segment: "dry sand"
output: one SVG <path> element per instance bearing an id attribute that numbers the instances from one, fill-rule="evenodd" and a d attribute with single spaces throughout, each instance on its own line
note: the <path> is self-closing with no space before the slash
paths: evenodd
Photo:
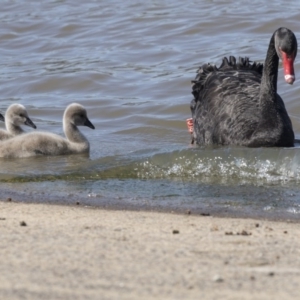
<path id="1" fill-rule="evenodd" d="M 62 206 L 8 202 L 0 202 L 0 255 L 1 259 L 0 274 L 0 299 L 238 299 L 300 299 L 300 226 L 296 223 L 291 223 L 210 217 L 149 212 L 113 211 L 75 206 Z"/>

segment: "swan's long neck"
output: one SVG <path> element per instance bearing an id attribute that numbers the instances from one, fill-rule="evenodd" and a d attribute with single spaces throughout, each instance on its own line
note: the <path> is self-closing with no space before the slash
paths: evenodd
<path id="1" fill-rule="evenodd" d="M 10 122 L 8 122 L 7 121 L 6 126 L 7 131 L 13 135 L 17 135 L 22 133 L 24 132 L 22 128 L 19 126 L 15 125 Z"/>
<path id="2" fill-rule="evenodd" d="M 275 47 L 275 39 L 274 35 L 273 35 L 270 41 L 269 47 L 267 53 L 266 59 L 264 64 L 260 90 L 261 102 L 266 101 L 265 96 L 267 95 L 272 96 L 273 99 L 271 99 L 276 101 L 277 86 L 278 70 L 279 60 Z"/>
<path id="3" fill-rule="evenodd" d="M 77 126 L 71 123 L 64 122 L 63 124 L 64 132 L 67 138 L 70 142 L 77 143 L 83 143 L 89 145 L 89 143 L 85 136 L 80 132 Z"/>

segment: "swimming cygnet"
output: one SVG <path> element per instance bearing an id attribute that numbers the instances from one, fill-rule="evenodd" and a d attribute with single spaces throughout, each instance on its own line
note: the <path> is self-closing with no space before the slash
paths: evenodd
<path id="1" fill-rule="evenodd" d="M 11 104 L 6 111 L 4 120 L 5 122 L 6 130 L 0 130 L 0 140 L 5 140 L 13 137 L 20 134 L 24 133 L 24 130 L 19 126 L 24 125 L 26 125 L 36 129 L 36 125 L 33 123 L 29 117 L 25 107 L 23 105 L 19 104 Z"/>
<path id="2" fill-rule="evenodd" d="M 49 132 L 31 132 L 20 135 L 0 143 L 0 157 L 13 158 L 17 158 L 47 155 L 47 156 L 54 155 L 76 154 L 81 153 L 89 153 L 89 142 L 82 133 L 78 130 L 77 126 L 86 126 L 95 129 L 94 125 L 89 120 L 85 109 L 81 104 L 73 103 L 66 108 L 63 118 L 63 127 L 66 138 L 60 136 Z"/>

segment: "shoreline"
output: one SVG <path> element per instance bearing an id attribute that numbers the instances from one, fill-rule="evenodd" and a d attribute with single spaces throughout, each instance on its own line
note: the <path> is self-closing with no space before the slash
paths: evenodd
<path id="1" fill-rule="evenodd" d="M 78 207 L 94 209 L 116 211 L 149 212 L 153 212 L 171 214 L 201 216 L 209 216 L 218 218 L 249 219 L 260 221 L 264 220 L 278 222 L 283 222 L 300 223 L 300 217 L 299 213 L 264 211 L 256 211 L 255 214 L 244 207 L 234 208 L 236 207 L 219 207 L 195 205 L 189 205 L 181 204 L 172 206 L 160 205 L 156 203 L 155 205 L 142 203 L 141 205 L 136 203 L 132 204 L 115 198 L 109 198 L 103 197 L 96 202 L 92 199 L 83 199 L 80 197 L 72 197 L 66 198 L 41 195 L 30 197 L 27 195 L 22 195 L 17 192 L 14 192 L 11 188 L 0 193 L 0 202 L 6 203 L 19 203 L 53 205 L 71 207 L 73 206 Z"/>
<path id="2" fill-rule="evenodd" d="M 235 299 L 296 299 L 299 293 L 300 269 L 299 255 L 300 243 L 300 229 L 297 223 L 261 220 L 188 215 L 145 211 L 111 210 L 78 206 L 69 206 L 12 202 L 0 202 L 1 248 L 0 299 L 190 299 L 210 299 L 214 298 Z"/>

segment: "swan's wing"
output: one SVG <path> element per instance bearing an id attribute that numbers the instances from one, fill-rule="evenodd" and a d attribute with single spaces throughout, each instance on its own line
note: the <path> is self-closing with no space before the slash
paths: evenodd
<path id="1" fill-rule="evenodd" d="M 221 77 L 222 76 L 228 74 L 228 72 L 242 70 L 247 73 L 248 71 L 247 77 L 250 73 L 256 80 L 261 79 L 263 68 L 263 64 L 254 62 L 252 64 L 248 57 L 239 57 L 238 62 L 234 56 L 228 57 L 230 58 L 224 57 L 219 68 L 214 65 L 210 64 L 204 64 L 198 69 L 197 74 L 195 78 L 192 82 L 192 94 L 194 95 L 194 99 L 192 101 L 191 106 L 192 116 L 193 114 L 193 108 L 197 101 L 201 100 L 201 93 L 205 86 L 206 82 L 213 74 L 218 76 L 219 73 Z M 237 72 L 235 76 L 240 76 Z"/>

